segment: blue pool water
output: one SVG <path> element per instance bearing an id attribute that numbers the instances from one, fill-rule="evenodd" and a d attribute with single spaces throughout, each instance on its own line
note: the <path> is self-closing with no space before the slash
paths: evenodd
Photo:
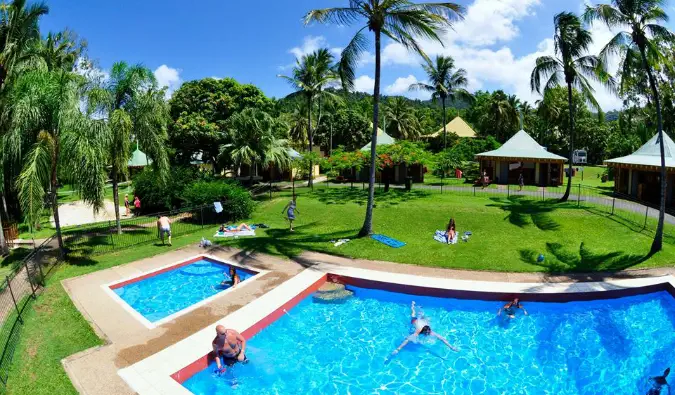
<path id="1" fill-rule="evenodd" d="M 182 384 L 195 394 L 230 393 L 235 394 L 498 394 L 643 394 L 647 392 L 647 378 L 662 373 L 667 366 L 675 366 L 675 302 L 670 294 L 662 292 L 610 300 L 562 303 L 523 302 L 530 315 L 525 317 L 520 311 L 514 320 L 496 318 L 496 311 L 503 303 L 413 296 L 375 290 L 353 288 L 357 296 L 344 304 L 319 304 L 308 298 L 250 340 L 247 347 L 248 365 L 235 365 L 222 376 L 212 374 L 214 364 Z M 415 300 L 430 320 L 432 328 L 461 350 L 455 353 L 438 341 L 407 345 L 395 358 L 385 359 L 410 332 L 410 300 Z M 204 344 L 205 353 L 211 345 Z"/>
<path id="2" fill-rule="evenodd" d="M 227 289 L 228 287 L 219 285 L 223 280 L 230 279 L 228 274 L 229 266 L 206 259 L 202 259 L 188 265 L 171 270 L 113 290 L 117 295 L 149 321 L 154 322 L 166 317 Z M 253 275 L 238 269 L 236 270 L 242 282 Z"/>

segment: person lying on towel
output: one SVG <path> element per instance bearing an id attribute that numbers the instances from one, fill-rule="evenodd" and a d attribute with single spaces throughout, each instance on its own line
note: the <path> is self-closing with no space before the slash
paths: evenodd
<path id="1" fill-rule="evenodd" d="M 221 225 L 218 231 L 219 233 L 232 232 L 239 232 L 243 230 L 252 231 L 251 227 L 245 223 L 241 223 L 240 225 L 235 227 L 233 226 L 229 226 Z"/>

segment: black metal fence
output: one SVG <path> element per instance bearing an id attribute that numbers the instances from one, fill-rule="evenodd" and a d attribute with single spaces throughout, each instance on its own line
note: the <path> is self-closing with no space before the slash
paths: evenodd
<path id="1" fill-rule="evenodd" d="M 19 335 L 24 322 L 23 318 L 30 303 L 37 297 L 44 287 L 46 279 L 50 276 L 61 261 L 58 249 L 58 244 L 53 236 L 45 241 L 24 258 L 18 268 L 10 275 L 5 278 L 0 286 L 0 382 L 6 386 L 11 361 L 19 339 Z"/>
<path id="2" fill-rule="evenodd" d="M 171 221 L 171 232 L 173 237 L 192 233 L 214 224 L 228 220 L 223 212 L 217 213 L 213 205 L 205 205 L 203 206 L 195 207 L 158 213 L 151 215 L 143 215 L 121 220 L 119 230 L 114 220 L 107 221 L 70 228 L 63 232 L 64 245 L 68 250 L 68 255 L 72 257 L 85 256 L 107 253 L 147 243 L 162 243 L 158 233 L 157 221 L 159 216 L 167 216 Z"/>

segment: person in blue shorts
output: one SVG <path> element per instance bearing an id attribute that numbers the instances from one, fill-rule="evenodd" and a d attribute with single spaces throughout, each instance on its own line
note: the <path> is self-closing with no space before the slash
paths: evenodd
<path id="1" fill-rule="evenodd" d="M 291 201 L 287 204 L 282 212 L 282 214 L 286 214 L 287 218 L 289 221 L 290 227 L 290 231 L 293 232 L 294 231 L 293 226 L 293 222 L 295 219 L 295 213 L 299 214 L 299 211 L 297 209 L 297 204 L 296 200 L 297 198 L 294 194 L 293 197 Z"/>
<path id="2" fill-rule="evenodd" d="M 415 308 L 415 303 L 414 300 L 411 304 L 411 323 L 414 327 L 414 331 L 412 335 L 408 336 L 392 354 L 395 355 L 411 341 L 416 341 L 420 335 L 436 337 L 452 350 L 454 351 L 458 351 L 458 349 L 450 344 L 445 338 L 431 330 L 428 319 L 423 314 L 417 315 Z"/>

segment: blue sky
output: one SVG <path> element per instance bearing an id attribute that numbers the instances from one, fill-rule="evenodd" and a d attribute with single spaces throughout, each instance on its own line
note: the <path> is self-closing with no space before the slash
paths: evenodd
<path id="1" fill-rule="evenodd" d="M 89 42 L 89 56 L 105 70 L 115 61 L 124 60 L 130 63 L 141 63 L 155 71 L 159 81 L 175 90 L 182 82 L 207 77 L 233 77 L 241 82 L 257 84 L 268 96 L 281 97 L 291 92 L 290 87 L 275 75 L 289 72 L 296 56 L 321 46 L 332 48 L 336 51 L 346 45 L 355 29 L 351 27 L 323 26 L 303 26 L 301 18 L 309 9 L 346 5 L 346 0 L 227 1 L 203 0 L 198 2 L 145 0 L 89 1 L 73 5 L 72 0 L 50 0 L 50 14 L 42 20 L 43 31 L 60 30 L 67 27 L 75 31 Z M 503 89 L 533 102 L 538 96 L 529 92 L 529 74 L 537 56 L 551 53 L 552 20 L 555 14 L 563 10 L 579 12 L 582 0 L 459 0 L 468 10 L 465 20 L 443 36 L 444 48 L 435 43 L 425 43 L 424 48 L 430 55 L 449 54 L 455 58 L 457 66 L 467 69 L 470 80 L 470 89 Z M 382 88 L 385 93 L 424 97 L 406 90 L 410 83 L 425 79 L 418 58 L 395 44 L 384 42 Z M 357 74 L 357 89 L 365 91 L 372 91 L 373 62 L 367 56 Z M 597 96 L 605 110 L 619 107 L 620 101 L 598 88 Z M 593 29 L 597 50 L 611 37 L 611 32 L 597 25 Z M 669 4 L 668 12 L 675 12 Z"/>

